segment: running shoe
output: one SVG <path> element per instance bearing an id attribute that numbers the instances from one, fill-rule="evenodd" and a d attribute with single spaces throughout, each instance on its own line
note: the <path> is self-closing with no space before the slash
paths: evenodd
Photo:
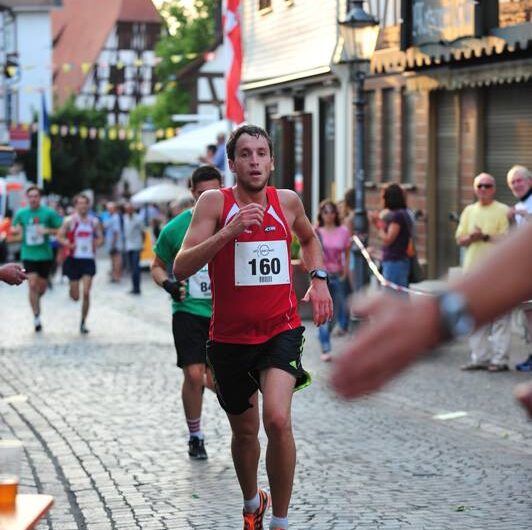
<path id="1" fill-rule="evenodd" d="M 266 511 L 270 504 L 270 496 L 266 492 L 259 488 L 259 508 L 253 513 L 249 513 L 243 510 L 244 525 L 242 530 L 263 530 L 263 519 Z"/>
<path id="2" fill-rule="evenodd" d="M 41 332 L 42 330 L 42 326 L 41 321 L 39 316 L 35 316 L 37 317 L 34 317 L 34 326 L 35 332 Z"/>
<path id="3" fill-rule="evenodd" d="M 204 440 L 199 438 L 196 436 L 191 436 L 188 443 L 189 447 L 188 452 L 190 458 L 197 460 L 206 460 L 208 457 L 205 448 L 204 444 Z"/>
<path id="4" fill-rule="evenodd" d="M 532 372 L 532 354 L 530 355 L 529 355 L 528 359 L 523 362 L 518 364 L 515 366 L 516 370 L 523 372 Z"/>
<path id="5" fill-rule="evenodd" d="M 87 328 L 85 323 L 83 321 L 80 325 L 80 333 L 83 334 L 88 334 L 89 332 L 88 328 Z"/>

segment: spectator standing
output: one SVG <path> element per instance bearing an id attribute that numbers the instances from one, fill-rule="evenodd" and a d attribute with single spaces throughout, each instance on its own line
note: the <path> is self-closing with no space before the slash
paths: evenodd
<path id="1" fill-rule="evenodd" d="M 337 205 L 330 199 L 325 199 L 320 204 L 316 232 L 321 243 L 324 256 L 324 267 L 329 275 L 329 290 L 333 301 L 334 315 L 334 320 L 322 324 L 319 328 L 319 336 L 322 353 L 320 358 L 325 361 L 331 361 L 331 342 L 330 335 L 336 321 L 339 325 L 338 336 L 347 333 L 349 322 L 347 307 L 347 299 L 349 291 L 349 261 L 351 245 L 351 235 L 346 226 L 341 224 Z"/>
<path id="2" fill-rule="evenodd" d="M 110 274 L 111 282 L 116 283 L 120 281 L 122 273 L 122 263 L 123 237 L 119 214 L 115 203 L 111 201 L 106 204 L 106 210 L 108 214 L 103 221 L 104 234 L 105 238 L 105 247 L 109 255 L 111 263 L 111 269 Z"/>
<path id="3" fill-rule="evenodd" d="M 132 289 L 129 294 L 140 295 L 141 293 L 140 285 L 141 281 L 140 256 L 144 242 L 144 224 L 142 216 L 137 213 L 131 203 L 125 204 L 125 213 L 123 217 L 125 249 L 128 259 L 129 268 L 131 273 L 132 283 Z"/>
<path id="4" fill-rule="evenodd" d="M 21 257 L 24 268 L 28 274 L 29 298 L 34 317 L 34 330 L 39 333 L 42 329 L 40 300 L 46 291 L 49 277 L 53 264 L 53 252 L 49 237 L 56 233 L 62 222 L 60 215 L 55 210 L 41 205 L 41 193 L 38 187 L 30 186 L 26 192 L 29 206 L 21 209 L 17 212 L 13 221 L 12 232 L 16 235 L 22 236 Z"/>
<path id="5" fill-rule="evenodd" d="M 381 199 L 382 209 L 379 214 L 374 212 L 370 217 L 377 230 L 382 243 L 382 273 L 385 279 L 399 286 L 408 287 L 408 281 L 410 270 L 410 263 L 407 251 L 412 229 L 412 221 L 407 209 L 405 196 L 401 187 L 394 183 L 388 185 L 382 192 Z"/>
<path id="6" fill-rule="evenodd" d="M 522 225 L 528 220 L 532 219 L 532 174 L 526 167 L 519 165 L 515 165 L 508 171 L 507 178 L 508 185 L 515 197 L 518 201 L 509 211 L 512 220 L 518 225 Z M 531 348 L 532 340 L 532 308 L 524 311 L 526 326 L 526 335 L 527 343 Z M 526 360 L 516 365 L 517 371 L 532 372 L 532 353 L 529 349 L 529 354 Z"/>
<path id="7" fill-rule="evenodd" d="M 224 176 L 226 167 L 226 156 L 225 141 L 226 137 L 224 133 L 219 133 L 217 137 L 216 151 L 213 158 L 212 163 Z"/>
<path id="8" fill-rule="evenodd" d="M 468 272 L 484 260 L 486 254 L 493 246 L 495 242 L 505 236 L 509 228 L 508 213 L 509 207 L 495 200 L 496 189 L 495 180 L 489 173 L 480 173 L 473 181 L 475 194 L 477 201 L 465 208 L 460 217 L 460 221 L 455 234 L 457 244 L 466 248 L 463 266 L 464 272 Z M 470 362 L 464 365 L 462 369 L 467 371 L 484 369 L 493 372 L 505 371 L 509 369 L 508 365 L 509 351 L 511 339 L 511 322 L 510 315 L 504 315 L 494 321 L 479 328 L 469 339 L 471 354 Z"/>

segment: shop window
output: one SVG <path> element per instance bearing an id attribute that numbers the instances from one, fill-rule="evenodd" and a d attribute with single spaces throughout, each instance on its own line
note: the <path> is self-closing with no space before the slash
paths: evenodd
<path id="1" fill-rule="evenodd" d="M 401 14 L 401 0 L 366 0 L 365 5 L 367 11 L 377 17 L 382 27 L 395 26 L 400 24 Z"/>

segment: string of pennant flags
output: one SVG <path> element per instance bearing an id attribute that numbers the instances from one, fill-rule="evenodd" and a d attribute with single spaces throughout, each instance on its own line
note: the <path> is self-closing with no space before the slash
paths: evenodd
<path id="1" fill-rule="evenodd" d="M 135 149 L 143 149 L 144 147 L 140 141 L 141 134 L 139 128 L 113 126 L 109 127 L 103 127 L 79 126 L 63 124 L 51 124 L 49 130 L 51 136 L 67 137 L 68 136 L 78 136 L 83 139 L 116 140 L 135 142 Z M 159 139 L 169 139 L 178 135 L 181 129 L 169 127 L 157 129 L 156 136 Z M 23 131 L 30 131 L 34 133 L 38 132 L 38 123 L 20 124 L 13 128 Z"/>
<path id="2" fill-rule="evenodd" d="M 108 95 L 112 94 L 121 95 L 128 95 L 127 92 L 128 83 L 123 83 L 115 84 L 108 82 L 104 87 L 93 85 L 88 91 L 86 90 L 82 91 L 79 95 Z M 8 87 L 0 86 L 0 95 L 7 93 L 21 92 L 26 93 L 39 93 L 46 89 L 45 87 L 33 85 L 26 85 L 22 87 L 15 84 L 13 84 Z M 159 93 L 164 88 L 175 88 L 177 85 L 176 81 L 170 81 L 166 83 L 158 82 L 154 84 L 153 89 L 154 93 Z M 51 88 L 54 92 L 58 92 L 58 87 L 55 86 Z M 143 84 L 143 81 L 134 81 L 135 84 Z"/>
<path id="3" fill-rule="evenodd" d="M 60 64 L 52 63 L 44 66 L 44 69 L 55 71 L 60 70 L 65 73 L 74 72 L 79 69 L 85 76 L 89 73 L 93 67 L 107 68 L 113 66 L 120 70 L 132 66 L 139 68 L 146 66 L 152 67 L 158 65 L 163 61 L 163 57 L 152 57 L 145 59 L 138 57 L 132 60 L 107 61 L 101 60 L 94 63 L 84 61 L 80 63 L 65 62 Z M 185 60 L 197 59 L 201 54 L 206 61 L 211 61 L 214 57 L 214 52 L 210 51 L 209 52 L 195 53 L 174 54 L 170 56 L 170 61 L 174 64 L 178 64 Z M 11 61 L 5 66 L 5 70 L 9 77 L 15 77 L 19 71 L 25 71 L 34 70 L 37 68 L 43 68 L 43 66 L 38 64 L 16 64 Z"/>
<path id="4" fill-rule="evenodd" d="M 55 70 L 61 70 L 65 73 L 69 73 L 78 69 L 86 75 L 93 67 L 107 67 L 114 66 L 119 70 L 132 66 L 139 68 L 143 66 L 157 66 L 164 59 L 160 57 L 151 57 L 147 59 L 137 58 L 131 60 L 127 60 L 109 61 L 101 60 L 97 62 L 86 62 L 84 61 L 80 63 L 66 62 L 60 64 L 52 63 L 44 66 L 45 69 Z M 214 52 L 204 52 L 201 54 L 195 52 L 183 54 L 174 54 L 170 56 L 170 60 L 173 64 L 177 64 L 181 62 L 185 59 L 190 60 L 197 58 L 199 55 L 203 55 L 204 59 L 207 61 L 214 59 Z M 44 67 L 39 64 L 15 64 L 11 63 L 6 65 L 6 71 L 9 75 L 14 76 L 18 70 L 31 70 Z"/>

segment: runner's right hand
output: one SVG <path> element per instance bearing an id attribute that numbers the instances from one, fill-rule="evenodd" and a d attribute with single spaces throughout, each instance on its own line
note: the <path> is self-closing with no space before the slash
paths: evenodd
<path id="1" fill-rule="evenodd" d="M 166 279 L 163 283 L 162 286 L 171 296 L 174 301 L 178 302 L 182 302 L 186 295 L 185 282 Z"/>

